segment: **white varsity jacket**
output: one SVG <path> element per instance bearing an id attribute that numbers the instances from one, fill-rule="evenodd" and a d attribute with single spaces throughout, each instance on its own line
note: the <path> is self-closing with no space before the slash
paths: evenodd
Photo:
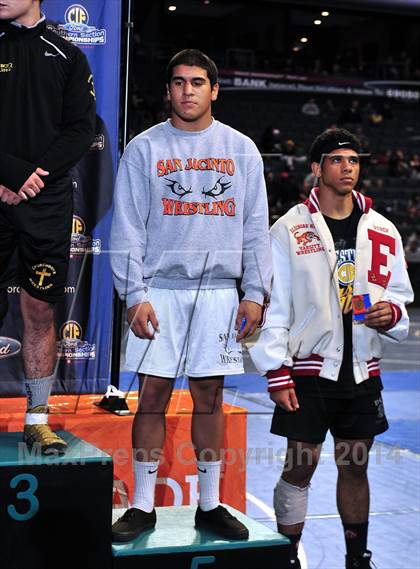
<path id="1" fill-rule="evenodd" d="M 306 202 L 295 206 L 274 224 L 271 230 L 273 262 L 273 289 L 264 324 L 247 344 L 250 355 L 260 373 L 267 376 L 269 392 L 295 386 L 292 377 L 298 375 L 317 375 L 337 382 L 343 354 L 343 325 L 340 305 L 336 255 L 333 239 L 319 207 L 318 188 L 314 188 Z M 353 190 L 353 199 L 363 212 L 358 225 L 356 241 L 355 270 L 353 294 L 369 294 L 372 305 L 380 301 L 390 302 L 394 318 L 387 330 L 378 331 L 353 322 L 353 360 L 355 382 L 360 383 L 370 377 L 380 374 L 379 362 L 383 349 L 383 341 L 400 342 L 407 336 L 409 323 L 405 305 L 413 301 L 413 293 L 407 273 L 401 238 L 396 228 L 391 222 L 371 208 L 373 200 Z"/>

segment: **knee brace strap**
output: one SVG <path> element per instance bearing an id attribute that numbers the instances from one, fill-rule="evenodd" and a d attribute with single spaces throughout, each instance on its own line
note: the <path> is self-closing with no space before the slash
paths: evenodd
<path id="1" fill-rule="evenodd" d="M 277 522 L 278 523 L 284 525 L 292 525 L 304 522 L 307 511 L 309 485 L 303 488 L 298 487 L 291 484 L 280 478 L 274 490 L 274 506 Z"/>

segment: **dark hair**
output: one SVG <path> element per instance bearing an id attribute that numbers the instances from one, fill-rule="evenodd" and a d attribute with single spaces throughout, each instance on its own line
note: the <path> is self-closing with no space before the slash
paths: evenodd
<path id="1" fill-rule="evenodd" d="M 195 49 L 185 49 L 174 55 L 168 64 L 166 72 L 167 76 L 167 85 L 171 83 L 173 68 L 179 65 L 196 66 L 205 69 L 206 71 L 212 87 L 218 82 L 218 70 L 216 65 L 212 59 L 211 59 L 205 54 L 199 50 Z"/>
<path id="2" fill-rule="evenodd" d="M 338 149 L 349 148 L 360 154 L 362 149 L 360 140 L 353 134 L 347 130 L 342 128 L 334 128 L 326 130 L 316 137 L 310 149 L 310 162 L 321 163 L 322 156 Z"/>

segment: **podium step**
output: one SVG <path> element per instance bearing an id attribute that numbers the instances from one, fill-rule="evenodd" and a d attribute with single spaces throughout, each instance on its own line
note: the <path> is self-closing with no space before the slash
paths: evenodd
<path id="1" fill-rule="evenodd" d="M 218 569 L 232 569 L 232 563 L 240 563 L 240 569 L 281 569 L 289 566 L 288 562 L 290 545 L 289 540 L 238 511 L 228 506 L 229 510 L 248 527 L 250 534 L 249 541 L 234 541 L 222 539 L 207 531 L 194 529 L 195 507 L 189 506 L 157 508 L 157 524 L 155 529 L 142 534 L 135 540 L 122 544 L 112 543 L 113 569 L 153 569 L 160 568 L 193 569 L 202 567 Z M 124 509 L 113 511 L 113 522 L 123 514 Z"/>
<path id="2" fill-rule="evenodd" d="M 59 431 L 60 436 L 69 444 L 66 454 L 59 457 L 43 456 L 38 453 L 29 451 L 22 441 L 22 433 L 0 433 L 0 554 L 3 569 L 73 569 L 77 567 L 111 569 L 111 535 L 113 468 L 111 457 L 95 447 L 65 431 Z"/>

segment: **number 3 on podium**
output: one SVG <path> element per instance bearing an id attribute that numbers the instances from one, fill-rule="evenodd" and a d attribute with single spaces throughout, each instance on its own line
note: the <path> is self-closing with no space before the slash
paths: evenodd
<path id="1" fill-rule="evenodd" d="M 26 490 L 20 491 L 16 495 L 19 500 L 25 500 L 29 502 L 29 509 L 24 513 L 17 512 L 14 505 L 8 505 L 7 511 L 11 518 L 17 521 L 27 521 L 35 516 L 39 509 L 39 501 L 34 493 L 38 487 L 38 480 L 33 474 L 21 474 L 12 478 L 10 482 L 10 487 L 15 489 L 20 482 L 27 482 L 28 486 Z"/>

